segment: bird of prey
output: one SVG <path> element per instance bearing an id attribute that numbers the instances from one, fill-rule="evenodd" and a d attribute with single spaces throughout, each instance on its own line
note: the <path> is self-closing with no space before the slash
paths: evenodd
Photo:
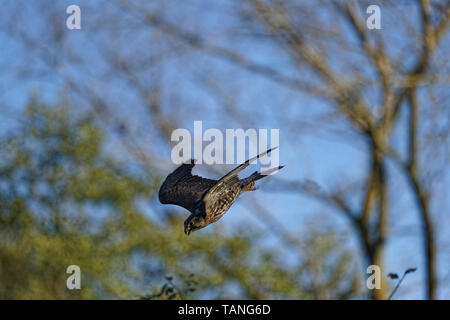
<path id="1" fill-rule="evenodd" d="M 159 199 L 162 204 L 173 204 L 178 205 L 190 211 L 191 215 L 184 221 L 184 231 L 187 236 L 191 233 L 219 220 L 228 210 L 241 193 L 245 191 L 253 191 L 257 189 L 254 186 L 256 181 L 284 167 L 280 166 L 268 170 L 263 173 L 255 172 L 246 178 L 242 179 L 238 178 L 238 173 L 247 167 L 250 163 L 277 148 L 275 147 L 264 152 L 246 161 L 234 169 L 218 180 L 207 179 L 196 175 L 192 175 L 192 170 L 195 165 L 195 160 L 191 160 L 190 163 L 183 164 L 167 176 L 159 191 Z"/>

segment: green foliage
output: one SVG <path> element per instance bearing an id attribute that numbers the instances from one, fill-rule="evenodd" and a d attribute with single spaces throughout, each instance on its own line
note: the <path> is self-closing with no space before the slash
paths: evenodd
<path id="1" fill-rule="evenodd" d="M 280 254 L 269 248 L 259 248 L 264 235 L 253 229 L 227 236 L 219 231 L 200 232 L 188 238 L 183 233 L 183 215 L 166 212 L 161 221 L 151 220 L 139 203 L 144 203 L 146 208 L 161 209 L 154 200 L 161 178 L 160 173 L 133 171 L 112 156 L 114 149 L 107 153 L 103 148 L 107 132 L 96 124 L 92 115 L 75 116 L 68 105 L 48 107 L 34 99 L 29 106 L 23 125 L 3 143 L 0 153 L 0 299 L 53 299 L 140 298 L 149 299 L 209 298 L 280 298 L 351 297 L 359 294 L 357 289 L 340 286 L 344 283 L 353 283 L 352 265 L 347 252 L 335 246 L 331 234 L 310 235 L 309 250 L 301 252 L 302 260 L 294 269 L 286 267 Z M 66 285 L 66 268 L 73 264 L 80 266 L 82 274 L 81 290 L 67 290 Z M 328 276 L 318 276 L 320 266 L 326 266 Z"/>

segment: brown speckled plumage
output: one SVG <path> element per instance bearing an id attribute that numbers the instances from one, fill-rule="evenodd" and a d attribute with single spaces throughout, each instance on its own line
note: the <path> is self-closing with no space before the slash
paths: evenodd
<path id="1" fill-rule="evenodd" d="M 161 203 L 178 205 L 190 211 L 191 215 L 187 218 L 184 224 L 184 229 L 186 234 L 202 228 L 220 219 L 228 210 L 234 202 L 243 191 L 254 190 L 254 181 L 258 180 L 273 172 L 282 168 L 283 166 L 271 169 L 263 174 L 255 172 L 247 178 L 241 179 L 238 178 L 238 173 L 244 169 L 253 161 L 275 149 L 275 148 L 266 151 L 255 157 L 248 160 L 234 169 L 218 180 L 207 179 L 192 174 L 192 170 L 195 165 L 194 160 L 187 164 L 183 164 L 179 167 L 166 178 L 159 191 L 159 199 Z"/>

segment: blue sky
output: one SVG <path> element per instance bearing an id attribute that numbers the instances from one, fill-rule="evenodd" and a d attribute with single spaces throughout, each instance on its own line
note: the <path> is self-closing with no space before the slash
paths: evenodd
<path id="1" fill-rule="evenodd" d="M 163 90 L 162 103 L 164 113 L 177 116 L 178 126 L 192 130 L 194 120 L 203 120 L 203 128 L 256 128 L 280 130 L 280 163 L 287 166 L 276 175 L 277 179 L 297 181 L 313 180 L 328 192 L 343 183 L 361 181 L 367 168 L 368 159 L 365 141 L 354 135 L 341 135 L 340 132 L 349 132 L 347 122 L 338 118 L 328 126 L 339 131 L 325 130 L 319 126 L 308 126 L 307 120 L 331 110 L 330 104 L 307 93 L 300 93 L 247 71 L 226 61 L 186 48 L 180 48 L 181 54 L 170 53 L 157 67 L 143 68 L 139 75 L 141 83 L 151 83 L 157 77 Z M 131 60 L 143 61 L 146 57 L 173 48 L 151 31 L 130 32 L 139 22 L 104 2 L 59 1 L 55 6 L 59 23 L 65 28 L 65 7 L 70 4 L 79 3 L 82 11 L 82 30 L 67 32 L 62 48 L 48 48 L 54 54 L 59 55 L 64 63 L 55 70 L 49 69 L 42 61 L 45 42 L 51 35 L 47 26 L 42 24 L 47 13 L 41 10 L 54 2 L 38 0 L 39 6 L 23 2 L 18 17 L 18 29 L 28 30 L 37 42 L 44 44 L 43 50 L 29 51 L 6 28 L 14 28 L 7 19 L 0 23 L 0 65 L 4 71 L 0 76 L 0 95 L 3 99 L 0 116 L 0 135 L 12 129 L 23 111 L 30 94 L 35 91 L 47 101 L 57 101 L 62 93 L 67 93 L 63 78 L 67 76 L 77 83 L 85 83 L 99 93 L 117 115 L 133 126 L 143 148 L 151 148 L 163 159 L 170 159 L 170 147 L 160 139 L 143 105 L 143 99 L 128 81 L 110 70 L 106 61 L 111 50 L 116 51 Z M 239 19 L 233 14 L 235 7 L 231 1 L 220 1 L 213 5 L 198 1 L 165 3 L 166 17 L 176 22 L 183 18 L 182 26 L 195 32 L 202 31 L 206 37 L 218 45 L 223 45 L 245 54 L 253 60 L 295 76 L 300 71 L 291 67 L 291 61 L 280 49 L 268 42 L 230 35 L 229 30 L 241 31 Z M 418 271 L 407 278 L 397 294 L 400 299 L 423 299 L 423 264 L 421 230 L 415 205 L 407 187 L 405 178 L 389 162 L 389 178 L 392 183 L 390 220 L 392 224 L 386 251 L 386 269 L 382 273 L 394 272 L 401 273 L 409 267 L 418 267 Z M 219 223 L 226 229 L 254 222 L 267 229 L 248 209 L 255 200 L 263 204 L 285 228 L 295 234 L 310 221 L 332 227 L 346 237 L 345 242 L 358 251 L 355 234 L 349 232 L 348 221 L 337 213 L 305 196 L 283 192 L 271 192 L 271 176 L 260 183 L 261 188 L 258 192 L 244 195 Z M 450 298 L 449 271 L 450 220 L 448 214 L 449 175 L 446 169 L 439 183 L 445 188 L 432 208 L 439 220 L 437 225 L 440 253 L 438 264 L 441 280 L 438 298 Z M 408 42 L 388 12 L 383 10 L 383 37 L 396 39 L 386 49 L 393 54 L 401 52 Z M 232 97 L 232 103 L 245 118 L 241 121 L 231 118 L 206 84 L 212 80 L 221 93 Z M 43 70 L 44 77 L 37 76 L 24 80 L 23 74 L 16 72 L 28 64 L 30 70 Z M 89 103 L 69 91 L 70 101 L 81 110 L 90 109 Z M 17 6 L 12 1 L 6 1 L 1 14 L 7 18 Z M 109 142 L 110 152 L 123 152 L 122 148 L 112 136 Z M 372 105 L 378 101 L 377 93 L 369 87 L 366 94 Z M 277 238 L 268 234 L 268 244 L 278 246 Z M 415 8 L 406 7 L 411 13 L 410 20 L 414 19 Z M 199 169 L 201 173 L 213 176 L 211 171 Z M 447 94 L 449 89 L 445 86 L 437 89 Z M 342 68 L 339 61 L 333 61 L 336 69 Z M 355 190 L 355 199 L 360 196 L 363 190 Z M 396 140 L 401 141 L 404 133 L 400 131 Z M 307 77 L 309 72 L 305 69 L 301 77 Z M 66 56 L 73 55 L 80 60 L 70 59 Z M 230 166 L 219 169 L 224 173 Z M 153 43 L 143 45 L 149 38 Z M 157 206 L 148 211 L 163 209 Z M 342 33 L 351 32 L 343 28 Z M 325 20 L 330 13 L 325 12 Z"/>

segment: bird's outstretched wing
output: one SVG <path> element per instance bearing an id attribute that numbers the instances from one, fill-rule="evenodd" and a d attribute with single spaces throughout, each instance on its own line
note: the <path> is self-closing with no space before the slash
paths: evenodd
<path id="1" fill-rule="evenodd" d="M 171 204 L 178 205 L 194 213 L 195 204 L 202 196 L 205 192 L 216 184 L 218 180 L 214 180 L 200 177 L 196 175 L 192 175 L 192 170 L 195 164 L 193 159 L 189 164 L 183 164 L 170 174 L 168 176 L 162 185 L 159 191 L 159 199 L 162 204 Z"/>
<path id="2" fill-rule="evenodd" d="M 254 161 L 259 158 L 269 153 L 273 150 L 279 147 L 274 147 L 254 157 L 249 159 L 234 169 L 218 180 L 216 184 L 206 191 L 201 198 L 207 208 L 209 207 L 209 203 L 216 201 L 217 195 L 222 195 L 222 191 L 224 191 L 234 184 L 239 183 L 238 173 L 243 170 L 248 166 Z"/>

